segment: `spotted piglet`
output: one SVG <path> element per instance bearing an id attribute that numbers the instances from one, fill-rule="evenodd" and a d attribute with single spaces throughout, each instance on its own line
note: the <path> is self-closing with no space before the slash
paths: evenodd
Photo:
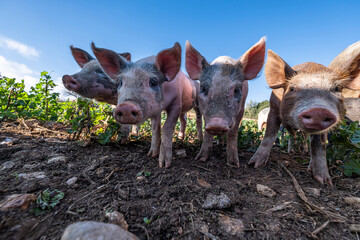
<path id="1" fill-rule="evenodd" d="M 186 112 L 193 108 L 196 101 L 196 87 L 193 81 L 188 78 L 180 69 L 181 63 L 181 46 L 176 42 L 173 47 L 160 52 L 155 56 L 145 58 L 133 63 L 126 61 L 116 53 L 108 49 L 98 48 L 92 43 L 92 48 L 95 55 L 103 69 L 118 85 L 118 101 L 116 109 L 114 111 L 114 117 L 119 123 L 126 124 L 139 124 L 151 118 L 152 130 L 152 136 L 151 147 L 147 155 L 154 157 L 159 156 L 159 167 L 169 167 L 172 159 L 172 138 L 177 120 L 180 116 L 181 128 L 185 132 L 186 118 Z M 167 118 L 161 130 L 161 113 L 164 109 L 167 113 Z M 200 130 L 202 126 L 197 126 Z"/>
<path id="2" fill-rule="evenodd" d="M 199 107 L 205 122 L 205 128 L 204 139 L 199 153 L 196 158 L 204 161 L 208 159 L 212 145 L 212 140 L 214 135 L 227 135 L 227 162 L 239 168 L 237 144 L 238 128 L 244 113 L 244 107 L 248 91 L 248 80 L 256 78 L 262 67 L 264 62 L 265 52 L 265 38 L 263 38 L 237 60 L 231 58 L 226 56 L 217 57 L 210 65 L 206 60 L 188 41 L 186 45 L 186 68 L 189 75 L 193 80 L 200 80 Z"/>

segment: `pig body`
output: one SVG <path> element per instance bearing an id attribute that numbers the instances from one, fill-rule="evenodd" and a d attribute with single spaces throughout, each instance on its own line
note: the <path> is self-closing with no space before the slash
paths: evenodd
<path id="1" fill-rule="evenodd" d="M 180 131 L 184 134 L 186 123 L 186 112 L 195 106 L 196 102 L 197 90 L 196 84 L 192 81 L 180 70 L 181 60 L 181 47 L 177 42 L 172 48 L 161 51 L 157 56 L 145 58 L 133 63 L 126 62 L 111 50 L 96 48 L 94 44 L 92 46 L 94 53 L 105 72 L 113 79 L 118 82 L 118 101 L 117 106 L 114 112 L 114 117 L 119 123 L 130 124 L 139 124 L 151 118 L 152 130 L 152 137 L 151 146 L 147 156 L 155 157 L 159 156 L 159 167 L 169 167 L 172 159 L 172 138 L 177 120 L 180 117 L 181 127 Z M 161 113 L 164 109 L 167 113 L 167 118 L 161 131 Z M 201 125 L 198 127 L 199 133 L 201 136 Z M 196 121 L 200 124 L 202 121 Z"/>
<path id="2" fill-rule="evenodd" d="M 186 48 L 186 68 L 189 75 L 193 80 L 200 80 L 199 103 L 200 112 L 204 115 L 205 127 L 204 139 L 199 153 L 196 158 L 203 161 L 208 159 L 212 145 L 213 135 L 227 135 L 227 162 L 239 168 L 237 144 L 237 137 L 239 125 L 243 116 L 245 102 L 248 92 L 248 80 L 255 78 L 261 69 L 263 64 L 265 53 L 265 38 L 263 38 L 245 53 L 238 61 L 226 56 L 219 57 L 210 64 L 208 64 L 205 58 L 188 42 Z"/>
<path id="3" fill-rule="evenodd" d="M 260 131 L 264 129 L 265 127 L 266 129 L 266 123 L 267 119 L 270 109 L 269 107 L 262 109 L 258 114 L 258 130 L 260 130 Z"/>
<path id="4" fill-rule="evenodd" d="M 353 121 L 359 121 L 360 123 L 360 98 L 345 98 L 344 101 L 345 106 L 346 110 L 346 117 Z"/>
<path id="5" fill-rule="evenodd" d="M 321 183 L 325 182 L 332 185 L 332 182 L 328 171 L 326 159 L 326 145 L 327 131 L 334 127 L 345 116 L 345 111 L 344 100 L 342 94 L 342 88 L 345 87 L 355 90 L 360 90 L 360 82 L 358 78 L 358 70 L 360 63 L 360 55 L 356 58 L 343 62 L 339 67 L 331 69 L 319 64 L 310 62 L 301 64 L 292 68 L 275 53 L 270 50 L 268 52 L 268 59 L 265 68 L 265 73 L 266 79 L 269 85 L 273 90 L 270 99 L 270 110 L 267 121 L 267 127 L 264 138 L 260 146 L 252 158 L 250 159 L 249 164 L 255 163 L 255 167 L 261 166 L 267 161 L 281 123 L 285 126 L 292 135 L 295 136 L 295 131 L 299 130 L 306 134 L 310 134 L 310 153 L 311 157 L 309 167 L 315 179 Z"/>

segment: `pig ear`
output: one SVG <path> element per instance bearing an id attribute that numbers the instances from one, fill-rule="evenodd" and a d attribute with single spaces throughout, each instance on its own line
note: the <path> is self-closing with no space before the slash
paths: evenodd
<path id="1" fill-rule="evenodd" d="M 266 38 L 262 37 L 256 44 L 249 49 L 246 53 L 241 56 L 240 60 L 243 67 L 243 70 L 245 75 L 245 79 L 248 80 L 254 79 L 260 71 L 261 70 L 264 63 L 265 53 L 265 46 Z"/>
<path id="2" fill-rule="evenodd" d="M 181 62 L 181 47 L 180 45 L 177 41 L 172 48 L 166 49 L 157 54 L 155 64 L 158 70 L 162 72 L 166 77 L 168 81 L 169 81 L 173 80 L 179 71 L 180 70 Z"/>
<path id="3" fill-rule="evenodd" d="M 185 61 L 186 69 L 191 79 L 196 80 L 200 79 L 200 77 L 202 73 L 203 68 L 209 65 L 204 57 L 191 45 L 189 41 L 186 42 L 186 46 Z"/>
<path id="4" fill-rule="evenodd" d="M 91 46 L 94 53 L 99 63 L 103 69 L 112 79 L 117 80 L 117 76 L 121 73 L 122 70 L 126 68 L 126 61 L 115 52 L 110 50 L 101 48 L 97 48 L 93 42 Z"/>
<path id="5" fill-rule="evenodd" d="M 71 45 L 70 48 L 73 56 L 76 61 L 81 68 L 83 68 L 84 65 L 94 59 L 90 54 L 83 50 L 79 48 L 76 48 Z"/>
<path id="6" fill-rule="evenodd" d="M 273 89 L 285 87 L 288 79 L 296 73 L 283 59 L 271 50 L 268 50 L 268 56 L 267 61 L 265 65 L 265 77 L 269 87 Z"/>
<path id="7" fill-rule="evenodd" d="M 124 52 L 126 53 L 119 53 L 119 55 L 120 55 L 126 59 L 127 61 L 131 62 L 131 54 L 128 52 Z"/>
<path id="8" fill-rule="evenodd" d="M 332 70 L 342 79 L 344 79 L 344 87 L 354 90 L 360 90 L 360 40 L 348 47 L 335 58 L 330 64 L 328 68 Z"/>

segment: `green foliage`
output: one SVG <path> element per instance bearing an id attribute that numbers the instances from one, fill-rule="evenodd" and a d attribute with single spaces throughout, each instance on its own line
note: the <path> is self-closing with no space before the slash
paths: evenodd
<path id="1" fill-rule="evenodd" d="M 64 193 L 56 189 L 51 191 L 52 190 L 46 189 L 37 196 L 36 203 L 36 207 L 32 209 L 32 212 L 34 212 L 36 216 L 37 215 L 44 214 L 44 213 L 49 211 L 55 207 L 56 205 L 60 203 L 60 200 L 64 198 Z"/>
<path id="2" fill-rule="evenodd" d="M 249 121 L 243 120 L 238 133 L 238 146 L 241 148 L 246 148 L 250 151 L 256 151 L 256 150 L 260 144 L 264 134 L 264 132 L 258 130 L 257 124 L 253 121 Z"/>
<path id="3" fill-rule="evenodd" d="M 146 217 L 142 220 L 146 223 L 144 224 L 148 224 L 147 225 L 151 223 L 151 219 L 149 219 Z"/>
<path id="4" fill-rule="evenodd" d="M 259 103 L 251 101 L 249 101 L 246 105 L 245 111 L 244 113 L 244 117 L 253 119 L 257 119 L 258 113 L 263 109 L 270 106 L 269 103 L 269 101 L 265 100 Z"/>
<path id="5" fill-rule="evenodd" d="M 327 158 L 330 163 L 340 163 L 344 171 L 344 175 L 347 176 L 357 175 L 360 176 L 360 127 L 358 122 L 355 122 L 348 124 L 344 122 L 333 131 L 331 133 L 330 141 L 331 145 L 327 149 Z"/>

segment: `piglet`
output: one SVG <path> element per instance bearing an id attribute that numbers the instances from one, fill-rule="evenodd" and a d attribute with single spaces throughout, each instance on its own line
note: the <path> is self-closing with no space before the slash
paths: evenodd
<path id="1" fill-rule="evenodd" d="M 205 122 L 205 127 L 204 140 L 196 159 L 203 161 L 208 159 L 212 145 L 213 135 L 227 135 L 227 162 L 239 168 L 238 151 L 237 146 L 238 128 L 244 113 L 244 107 L 248 91 L 248 80 L 256 78 L 262 67 L 264 62 L 265 52 L 265 38 L 263 38 L 237 60 L 231 58 L 226 56 L 217 57 L 210 65 L 206 60 L 188 41 L 186 45 L 186 68 L 189 75 L 193 80 L 200 80 L 199 107 Z"/>
<path id="2" fill-rule="evenodd" d="M 118 85 L 118 101 L 116 109 L 114 111 L 114 117 L 119 123 L 126 124 L 139 124 L 150 118 L 152 126 L 152 137 L 151 146 L 147 156 L 155 157 L 159 156 L 159 167 L 169 167 L 172 159 L 172 138 L 177 120 L 180 116 L 181 128 L 185 132 L 186 120 L 186 112 L 190 110 L 195 105 L 196 99 L 196 85 L 180 70 L 181 62 L 181 46 L 176 42 L 173 47 L 160 52 L 155 56 L 145 58 L 133 63 L 126 61 L 116 53 L 108 49 L 98 48 L 92 42 L 92 48 L 95 55 L 103 69 Z M 161 113 L 164 109 L 167 113 L 167 117 L 161 131 Z M 201 125 L 197 127 L 201 132 Z"/>
<path id="3" fill-rule="evenodd" d="M 326 67 L 320 64 L 309 62 L 298 65 L 294 67 L 290 67 L 285 61 L 272 51 L 268 49 L 268 58 L 265 67 L 265 75 L 268 85 L 273 89 L 270 99 L 270 110 L 267 121 L 267 126 L 264 138 L 260 146 L 252 158 L 250 159 L 249 164 L 253 164 L 258 167 L 266 163 L 281 123 L 285 126 L 294 137 L 296 129 L 311 135 L 310 146 L 310 153 L 311 157 L 308 169 L 312 172 L 314 178 L 322 184 L 326 183 L 332 186 L 332 182 L 328 170 L 326 159 L 326 148 L 327 132 L 338 124 L 345 115 L 345 109 L 342 91 L 344 87 L 354 90 L 360 90 L 360 79 L 359 75 L 360 63 L 360 54 L 353 58 L 345 60 L 339 66 L 332 69 Z"/>

